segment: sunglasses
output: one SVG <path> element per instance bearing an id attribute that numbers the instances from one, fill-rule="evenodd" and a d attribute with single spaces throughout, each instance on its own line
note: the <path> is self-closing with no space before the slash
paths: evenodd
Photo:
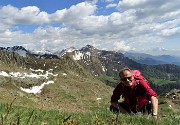
<path id="1" fill-rule="evenodd" d="M 127 81 L 127 79 L 130 80 L 132 79 L 132 76 L 130 76 L 128 77 L 123 78 L 120 80 L 125 81 Z"/>

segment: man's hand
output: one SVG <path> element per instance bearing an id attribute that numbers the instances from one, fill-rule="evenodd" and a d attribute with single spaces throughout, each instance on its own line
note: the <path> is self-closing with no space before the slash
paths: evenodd
<path id="1" fill-rule="evenodd" d="M 119 107 L 118 102 L 111 102 L 111 105 L 118 109 L 119 111 Z"/>
<path id="2" fill-rule="evenodd" d="M 156 115 L 152 115 L 152 118 L 155 120 L 159 119 L 158 118 L 158 116 Z"/>

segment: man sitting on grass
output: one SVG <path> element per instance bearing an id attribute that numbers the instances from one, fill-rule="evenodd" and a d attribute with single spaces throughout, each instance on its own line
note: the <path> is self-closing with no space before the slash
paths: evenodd
<path id="1" fill-rule="evenodd" d="M 155 93 L 149 85 L 147 79 L 146 81 L 137 69 L 133 74 L 133 70 L 128 69 L 130 68 L 125 68 L 120 71 L 119 76 L 121 80 L 121 81 L 116 87 L 113 92 L 113 94 L 111 97 L 111 103 L 110 110 L 115 113 L 133 113 L 135 114 L 141 112 L 139 113 L 146 114 L 152 114 L 153 119 L 157 119 L 158 105 L 158 101 L 156 91 Z M 121 94 L 124 99 L 122 102 L 118 102 L 118 99 L 119 101 Z"/>

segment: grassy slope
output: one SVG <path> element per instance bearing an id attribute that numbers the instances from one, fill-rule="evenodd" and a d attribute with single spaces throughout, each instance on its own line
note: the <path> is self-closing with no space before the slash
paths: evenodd
<path id="1" fill-rule="evenodd" d="M 24 92 L 19 89 L 19 85 L 24 84 L 32 84 L 32 82 L 38 82 L 34 84 L 39 84 L 38 81 L 40 82 L 44 80 L 26 79 L 20 79 L 0 76 L 1 77 L 0 84 L 0 90 L 3 94 L 0 95 L 0 102 L 9 103 L 15 98 L 16 98 L 15 102 L 14 103 L 15 105 L 19 105 L 27 107 L 41 108 L 48 109 L 56 109 L 66 111 L 86 111 L 93 105 L 97 105 L 98 103 L 96 99 L 98 98 L 102 98 L 100 102 L 109 102 L 110 96 L 112 93 L 112 88 L 107 86 L 99 80 L 94 77 L 87 72 L 82 70 L 80 73 L 84 72 L 85 75 L 79 75 L 79 71 L 75 72 L 77 71 L 62 69 L 64 70 L 59 70 L 54 73 L 59 75 L 49 79 L 54 81 L 54 83 L 49 85 L 46 85 L 40 94 L 28 94 Z M 13 72 L 23 71 L 24 72 L 31 72 L 28 70 L 23 68 L 19 68 L 15 66 L 10 66 L 3 63 L 0 63 L 0 71 Z M 65 73 L 68 75 L 63 75 Z"/>
<path id="2" fill-rule="evenodd" d="M 59 73 L 54 84 L 46 86 L 43 91 L 39 96 L 44 100 L 47 99 L 46 101 L 43 101 L 45 107 L 51 108 L 55 108 L 60 110 L 75 111 L 80 111 L 87 110 L 87 106 L 88 107 L 97 103 L 96 99 L 98 98 L 102 98 L 102 100 L 100 101 L 107 102 L 108 102 L 111 94 L 112 94 L 112 88 L 105 85 L 105 84 L 98 80 L 90 76 L 90 78 L 86 78 L 78 75 L 77 73 L 69 71 L 66 72 L 67 75 L 62 75 L 62 73 Z"/>
<path id="3" fill-rule="evenodd" d="M 35 124 L 62 124 L 64 120 L 64 124 L 80 124 L 84 125 L 85 123 L 94 125 L 95 124 L 122 124 L 127 125 L 131 124 L 138 125 L 151 124 L 166 125 L 175 124 L 179 123 L 179 111 L 176 105 L 174 106 L 172 102 L 167 101 L 167 103 L 161 104 L 159 109 L 160 113 L 160 118 L 161 120 L 157 123 L 147 117 L 136 116 L 132 117 L 128 115 L 121 115 L 116 119 L 116 115 L 113 115 L 109 110 L 109 99 L 113 89 L 109 87 L 89 74 L 84 72 L 85 76 L 79 75 L 79 71 L 64 70 L 62 71 L 56 71 L 59 75 L 51 79 L 55 81 L 55 84 L 46 85 L 41 94 L 28 94 L 21 91 L 17 85 L 16 80 L 8 77 L 1 78 L 0 83 L 0 90 L 2 93 L 0 96 L 1 107 L 0 110 L 2 116 L 0 122 L 5 121 L 3 122 L 22 124 L 30 123 Z M 12 67 L 5 64 L 1 63 L 0 68 L 7 71 L 24 71 L 29 72 L 26 69 L 20 68 L 14 66 Z M 6 103 L 10 104 L 14 98 L 16 98 L 12 105 L 14 105 L 11 109 Z M 95 98 L 103 98 L 98 102 Z M 168 107 L 170 103 L 173 108 Z M 73 116 L 68 119 L 67 120 L 68 116 Z M 64 72 L 68 75 L 63 75 Z"/>
<path id="4" fill-rule="evenodd" d="M 0 104 L 0 113 L 2 116 L 0 119 L 0 123 L 8 124 L 12 124 L 13 123 L 19 125 L 29 124 L 36 125 L 45 125 L 49 124 L 56 125 L 86 125 L 84 124 L 91 125 L 121 125 L 119 124 L 126 125 L 179 125 L 180 121 L 180 112 L 178 111 L 173 111 L 173 109 L 168 106 L 168 102 L 167 104 L 162 104 L 159 106 L 160 110 L 159 114 L 158 119 L 159 120 L 155 121 L 150 116 L 144 115 L 146 116 L 138 115 L 126 115 L 122 114 L 116 115 L 111 113 L 108 108 L 108 105 L 103 103 L 99 103 L 101 104 L 94 106 L 94 108 L 87 112 L 64 112 L 56 110 L 47 110 L 41 109 L 25 108 L 17 106 L 11 106 L 11 104 L 8 105 L 4 104 Z"/>
<path id="5" fill-rule="evenodd" d="M 150 78 L 150 82 L 151 80 L 154 84 L 155 83 L 160 86 L 163 85 L 171 83 L 174 83 L 175 81 L 166 80 L 162 79 L 152 78 Z"/>
<path id="6" fill-rule="evenodd" d="M 34 97 L 33 95 L 22 92 L 18 86 L 16 84 L 17 81 L 16 80 L 11 78 L 12 77 L 8 77 L 0 76 L 0 90 L 2 94 L 0 94 L 0 102 L 9 103 L 16 98 L 16 104 L 19 105 L 29 105 L 29 107 L 35 107 L 36 103 L 33 99 Z M 25 71 L 25 69 L 14 66 L 3 64 L 5 63 L 0 62 L 0 71 L 4 71 L 8 72 L 12 71 L 16 72 Z"/>

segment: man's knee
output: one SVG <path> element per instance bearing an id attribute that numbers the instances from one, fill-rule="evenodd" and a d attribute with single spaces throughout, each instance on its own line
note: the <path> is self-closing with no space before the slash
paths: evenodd
<path id="1" fill-rule="evenodd" d="M 110 111 L 114 113 L 118 113 L 119 111 L 120 110 L 115 107 L 111 105 L 110 107 Z"/>
<path id="2" fill-rule="evenodd" d="M 125 113 L 131 113 L 131 111 L 128 106 L 127 104 L 122 102 L 123 103 L 118 103 L 119 109 L 118 109 L 115 107 L 111 105 L 110 107 L 110 111 L 114 113 L 120 113 L 118 112 Z"/>

